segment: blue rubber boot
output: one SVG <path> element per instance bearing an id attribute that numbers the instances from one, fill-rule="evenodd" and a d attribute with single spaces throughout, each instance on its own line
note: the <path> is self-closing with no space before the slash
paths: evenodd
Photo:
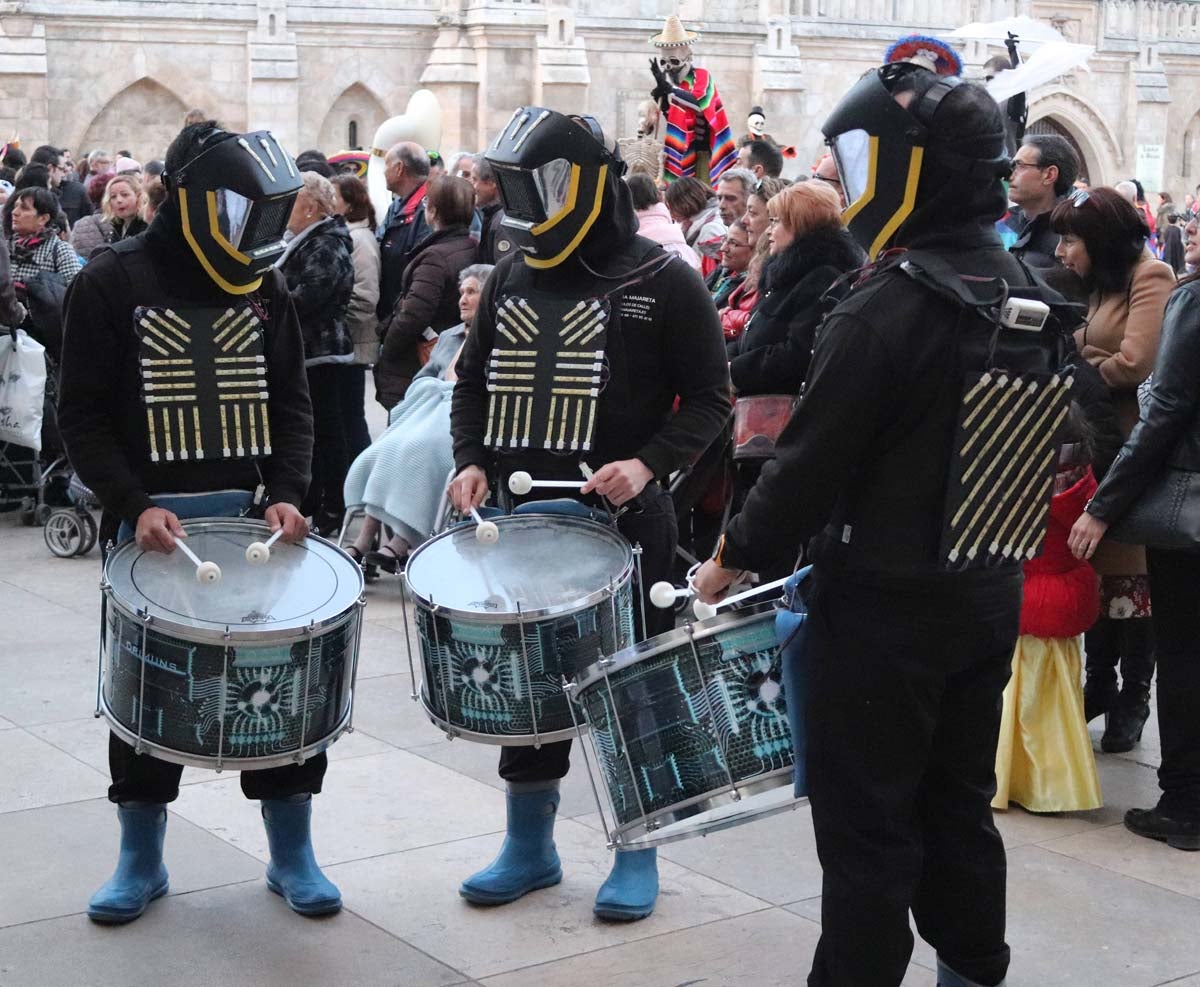
<path id="1" fill-rule="evenodd" d="M 151 901 L 166 894 L 168 890 L 168 874 L 162 858 L 167 816 L 165 803 L 131 803 L 118 806 L 121 835 L 119 860 L 114 874 L 95 894 L 89 902 L 87 913 L 92 920 L 100 923 L 119 924 L 131 921 L 142 915 Z"/>
<path id="2" fill-rule="evenodd" d="M 562 881 L 562 869 L 553 838 L 553 831 L 560 795 L 556 786 L 532 791 L 515 791 L 510 787 L 507 796 L 507 832 L 498 856 L 489 866 L 466 879 L 459 888 L 460 896 L 473 903 L 483 905 L 500 905 L 514 901 L 531 891 L 556 885 Z"/>
<path id="3" fill-rule="evenodd" d="M 283 897 L 292 910 L 307 917 L 334 913 L 342 908 L 342 900 L 338 888 L 323 875 L 315 859 L 311 839 L 311 796 L 298 800 L 263 800 L 261 806 L 270 849 L 266 879 L 268 888 Z"/>
<path id="4" fill-rule="evenodd" d="M 652 848 L 642 850 L 616 851 L 613 869 L 597 893 L 593 913 L 602 918 L 618 921 L 633 921 L 642 919 L 650 915 L 654 908 L 659 889 L 656 850 Z"/>

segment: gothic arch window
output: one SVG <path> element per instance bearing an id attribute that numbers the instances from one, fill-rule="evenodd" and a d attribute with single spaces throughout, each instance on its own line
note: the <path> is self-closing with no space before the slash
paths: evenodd
<path id="1" fill-rule="evenodd" d="M 560 18 L 557 22 L 557 26 L 558 42 L 564 44 L 567 42 L 567 27 L 565 18 Z"/>
<path id="2" fill-rule="evenodd" d="M 111 98 L 90 123 L 78 145 L 81 149 L 122 147 L 131 149 L 140 160 L 162 159 L 168 146 L 180 129 L 187 107 L 174 93 L 153 79 L 142 78 L 123 89 Z"/>
<path id="3" fill-rule="evenodd" d="M 1191 184 L 1198 157 L 1197 151 L 1200 150 L 1200 116 L 1195 116 L 1187 127 L 1182 144 L 1180 170 L 1182 176 Z"/>
<path id="4" fill-rule="evenodd" d="M 270 36 L 274 37 L 277 32 L 277 22 L 275 13 L 268 16 L 268 31 Z"/>
<path id="5" fill-rule="evenodd" d="M 355 82 L 340 93 L 329 108 L 316 134 L 302 139 L 303 144 L 312 143 L 321 148 L 334 149 L 345 147 L 358 147 L 371 140 L 375 131 L 390 115 L 380 100 L 363 83 Z"/>

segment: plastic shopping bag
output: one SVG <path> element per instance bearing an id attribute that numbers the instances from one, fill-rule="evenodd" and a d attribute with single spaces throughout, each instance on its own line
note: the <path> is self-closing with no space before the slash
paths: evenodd
<path id="1" fill-rule="evenodd" d="M 41 431 L 47 372 L 44 347 L 33 339 L 23 330 L 0 335 L 0 442 L 7 442 L 30 448 L 37 452 L 41 451 Z"/>

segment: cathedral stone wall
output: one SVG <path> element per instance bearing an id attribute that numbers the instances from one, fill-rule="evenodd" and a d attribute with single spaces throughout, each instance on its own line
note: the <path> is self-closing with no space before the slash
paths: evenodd
<path id="1" fill-rule="evenodd" d="M 403 111 L 413 90 L 425 86 L 437 93 L 443 108 L 443 151 L 482 148 L 517 105 L 541 100 L 558 109 L 591 112 L 616 136 L 630 136 L 651 84 L 648 39 L 675 10 L 701 37 L 695 56 L 717 79 L 736 137 L 752 104 L 765 107 L 769 133 L 798 152 L 788 169 L 807 168 L 821 151 L 820 123 L 844 91 L 904 32 L 944 33 L 965 22 L 1028 14 L 1053 25 L 1071 40 L 1096 47 L 1089 67 L 1033 91 L 1030 115 L 1076 142 L 1092 182 L 1110 182 L 1138 173 L 1152 190 L 1160 186 L 1180 195 L 1200 178 L 1200 3 L 1195 0 L 386 0 L 0 0 L 0 137 L 19 134 L 25 147 L 52 140 L 81 151 L 93 146 L 127 147 L 144 159 L 160 155 L 188 108 L 201 107 L 232 128 L 270 127 L 287 146 L 337 151 L 355 140 L 366 148 L 381 121 Z M 971 43 L 961 49 L 970 75 L 998 49 Z"/>

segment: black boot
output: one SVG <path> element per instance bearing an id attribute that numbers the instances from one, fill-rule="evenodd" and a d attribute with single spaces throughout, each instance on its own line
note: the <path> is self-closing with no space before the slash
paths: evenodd
<path id="1" fill-rule="evenodd" d="M 1140 741 L 1144 726 L 1150 715 L 1150 690 L 1154 667 L 1154 649 L 1150 618 L 1139 618 L 1123 621 L 1122 636 L 1123 640 L 1121 666 L 1123 687 L 1112 708 L 1101 743 L 1102 750 L 1108 753 L 1122 753 L 1130 751 Z"/>
<path id="2" fill-rule="evenodd" d="M 1127 812 L 1124 818 L 1125 827 L 1137 835 L 1167 843 L 1171 847 L 1183 850 L 1200 851 L 1200 813 L 1187 814 L 1168 811 L 1164 811 L 1162 801 L 1158 806 L 1152 809 L 1132 809 Z"/>
<path id="3" fill-rule="evenodd" d="M 1116 669 L 1120 654 L 1119 642 L 1120 622 L 1106 617 L 1101 617 L 1085 634 L 1086 679 L 1084 688 L 1085 710 L 1085 720 L 1089 722 L 1098 717 L 1109 713 L 1118 698 Z"/>

